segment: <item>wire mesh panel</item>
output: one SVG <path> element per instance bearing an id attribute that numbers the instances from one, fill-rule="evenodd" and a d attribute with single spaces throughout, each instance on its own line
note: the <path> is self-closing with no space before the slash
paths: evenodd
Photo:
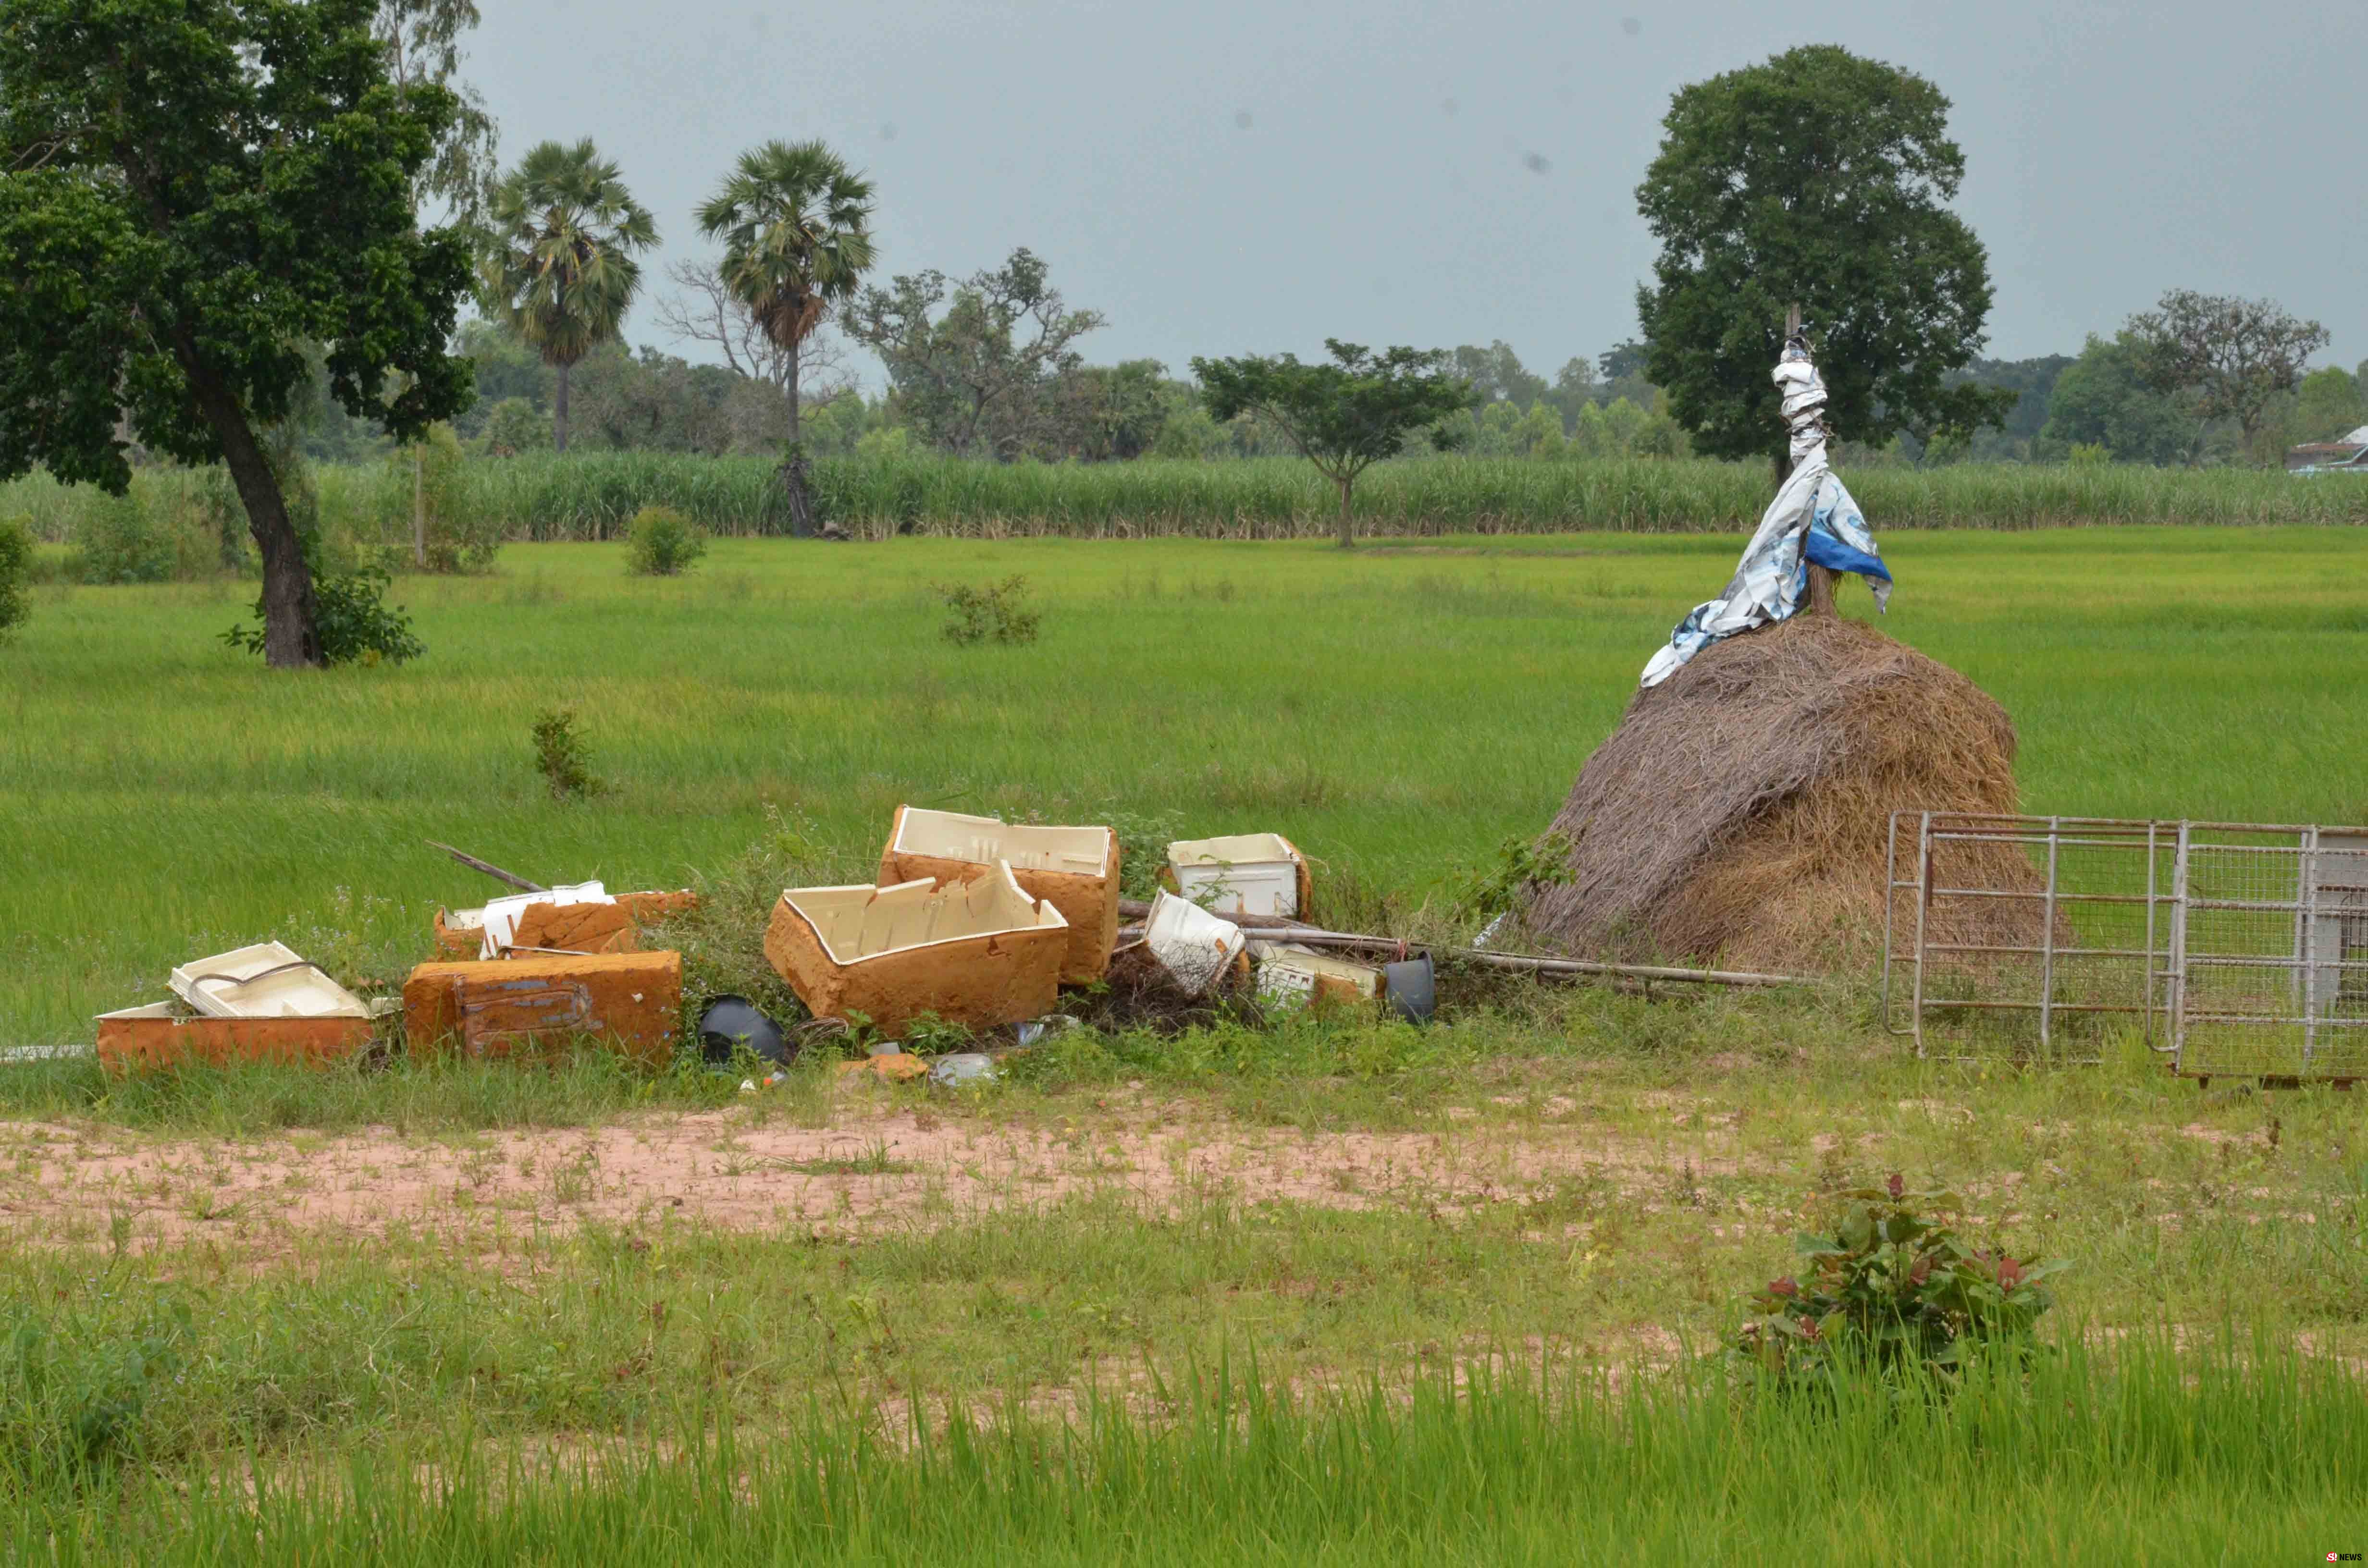
<path id="1" fill-rule="evenodd" d="M 2176 1065 L 2185 1074 L 2346 1079 L 2368 1076 L 2368 833 L 2312 827 L 2271 829 L 2226 824 L 2193 824 L 2182 829 L 2171 956 L 2176 985 Z"/>
<path id="2" fill-rule="evenodd" d="M 2160 1033 L 2166 994 L 2163 957 L 2177 835 L 2161 824 L 2113 820 L 1900 812 L 1892 822 L 1885 972 L 1885 1015 L 1894 1032 L 1914 1036 L 1919 1053 L 2059 1061 L 2096 1061 L 2113 1029 L 2134 1030 L 2151 1044 Z"/>
<path id="3" fill-rule="evenodd" d="M 1884 979 L 1885 1020 L 1894 1032 L 1915 1037 L 1919 1054 L 2065 1061 L 2096 1060 L 2114 1029 L 2132 1030 L 2188 1075 L 2343 1080 L 2368 1077 L 2368 829 L 1901 812 L 1892 818 Z"/>

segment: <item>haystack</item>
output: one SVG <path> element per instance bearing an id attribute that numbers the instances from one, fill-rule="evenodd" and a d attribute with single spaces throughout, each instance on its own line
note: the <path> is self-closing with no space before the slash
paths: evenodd
<path id="1" fill-rule="evenodd" d="M 1660 686 L 1638 692 L 1618 728 L 1587 762 L 1552 829 L 1570 838 L 1569 882 L 1533 884 L 1523 919 L 1531 939 L 1581 957 L 1716 961 L 1734 967 L 1796 972 L 1861 968 L 1881 951 L 1889 815 L 1896 808 L 2009 814 L 2016 810 L 2015 729 L 1999 705 L 1963 676 L 1866 626 L 1826 612 L 1799 616 L 1709 645 Z M 2038 939 L 2040 905 L 2021 900 L 1981 900 L 1966 919 L 1984 928 L 1931 933 L 1939 940 L 2025 943 Z M 1997 887 L 2038 890 L 2037 873 L 2009 846 L 1972 850 L 2001 864 L 1951 868 Z"/>

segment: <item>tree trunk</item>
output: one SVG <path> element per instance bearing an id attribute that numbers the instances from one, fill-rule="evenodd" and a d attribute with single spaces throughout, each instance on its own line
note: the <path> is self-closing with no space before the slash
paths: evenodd
<path id="1" fill-rule="evenodd" d="M 791 342 L 787 350 L 785 384 L 789 431 L 785 459 L 780 470 L 790 508 L 791 537 L 813 538 L 818 531 L 806 479 L 807 464 L 802 443 L 801 376 L 800 345 Z"/>
<path id="2" fill-rule="evenodd" d="M 568 437 L 569 401 L 571 365 L 564 362 L 557 365 L 553 409 L 555 451 L 563 454 L 567 450 Z"/>
<path id="3" fill-rule="evenodd" d="M 791 513 L 791 533 L 793 538 L 813 538 L 819 532 L 813 511 L 806 480 L 807 463 L 801 447 L 792 442 L 779 471 L 785 487 Z"/>
<path id="4" fill-rule="evenodd" d="M 414 485 L 413 512 L 415 564 L 424 569 L 427 563 L 427 518 L 424 496 L 424 444 L 415 444 L 413 450 L 413 472 Z"/>
<path id="5" fill-rule="evenodd" d="M 1353 548 L 1355 542 L 1350 505 L 1353 480 L 1349 478 L 1338 478 L 1335 482 L 1339 491 L 1340 504 L 1338 544 L 1344 549 Z"/>
<path id="6" fill-rule="evenodd" d="M 786 388 L 788 416 L 788 438 L 793 447 L 801 443 L 801 345 L 793 342 L 788 347 L 786 357 Z"/>
<path id="7" fill-rule="evenodd" d="M 199 410 L 222 449 L 225 464 L 244 506 L 262 561 L 266 663 L 271 668 L 295 668 L 322 664 L 311 571 L 287 507 L 279 482 L 235 397 L 197 354 L 193 341 L 184 333 L 174 347 Z"/>

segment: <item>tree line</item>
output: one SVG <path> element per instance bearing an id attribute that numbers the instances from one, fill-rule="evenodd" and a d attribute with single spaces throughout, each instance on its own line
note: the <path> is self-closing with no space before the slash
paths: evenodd
<path id="1" fill-rule="evenodd" d="M 1782 456 L 1770 365 L 1789 306 L 1806 312 L 1840 437 L 1869 453 L 1945 460 L 2045 406 L 2032 447 L 2146 460 L 2254 458 L 2287 431 L 2349 419 L 2361 386 L 2347 371 L 2303 372 L 2328 335 L 2271 304 L 2177 290 L 2051 375 L 2028 362 L 1989 375 L 1979 358 L 1992 296 L 1982 244 L 1949 208 L 1964 172 L 1939 88 L 1911 73 L 1829 46 L 1808 46 L 1679 90 L 1636 199 L 1661 252 L 1637 295 L 1638 338 L 1544 381 L 1501 344 L 1447 351 L 1327 342 L 1326 359 L 1251 355 L 1192 361 L 1190 385 L 1150 360 L 1096 368 L 1079 346 L 1103 317 L 1068 303 L 1030 250 L 957 282 L 934 270 L 874 279 L 873 187 L 825 142 L 768 141 L 740 153 L 693 212 L 714 258 L 679 269 L 662 319 L 724 361 L 718 368 L 623 344 L 658 222 L 592 140 L 539 142 L 507 168 L 496 165 L 497 127 L 458 74 L 473 0 L 0 0 L 0 267 L 17 293 L 0 321 L 0 478 L 33 468 L 122 494 L 134 460 L 222 465 L 263 564 L 257 630 L 233 634 L 279 667 L 339 658 L 324 626 L 377 628 L 367 582 L 319 582 L 320 538 L 301 471 L 306 425 L 406 446 L 424 496 L 429 446 L 463 420 L 485 451 L 567 447 L 587 425 L 603 443 L 717 450 L 776 442 L 791 514 L 809 533 L 808 438 L 1005 460 L 1298 450 L 1340 488 L 1343 543 L 1355 475 L 1400 451 L 1464 447 L 1551 456 L 1596 448 L 1723 457 Z M 839 341 L 878 355 L 889 386 L 875 404 L 830 378 Z"/>

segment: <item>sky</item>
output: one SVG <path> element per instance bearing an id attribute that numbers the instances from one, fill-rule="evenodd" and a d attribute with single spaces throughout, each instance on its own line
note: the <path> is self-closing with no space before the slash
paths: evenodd
<path id="1" fill-rule="evenodd" d="M 932 267 L 957 278 L 1030 247 L 1072 306 L 1100 310 L 1109 324 L 1079 344 L 1095 362 L 1154 357 L 1182 375 L 1192 355 L 1321 351 L 1325 337 L 1429 347 L 1505 339 L 1542 374 L 1635 333 L 1634 291 L 1655 252 L 1634 199 L 1673 90 L 1804 43 L 1832 42 L 1928 76 L 1953 101 L 1950 126 L 1968 162 L 1957 208 L 1987 246 L 1995 293 L 1986 355 L 2009 358 L 2077 350 L 2174 286 L 2272 298 L 2334 334 L 2323 361 L 2354 366 L 2368 350 L 2368 204 L 2360 196 L 2368 3 L 2262 0 L 2248 5 L 1827 0 L 1816 7 L 1731 0 L 1417 4 L 1405 0 L 1133 0 L 1123 3 L 887 0 L 796 8 L 731 0 L 655 6 L 621 0 L 486 0 L 465 70 L 499 121 L 506 163 L 537 141 L 592 136 L 658 222 L 664 245 L 644 274 L 660 290 L 667 261 L 710 256 L 691 214 L 744 148 L 768 139 L 825 139 L 877 184 L 878 278 Z M 699 358 L 694 346 L 671 344 L 644 302 L 628 322 L 628 339 Z"/>

